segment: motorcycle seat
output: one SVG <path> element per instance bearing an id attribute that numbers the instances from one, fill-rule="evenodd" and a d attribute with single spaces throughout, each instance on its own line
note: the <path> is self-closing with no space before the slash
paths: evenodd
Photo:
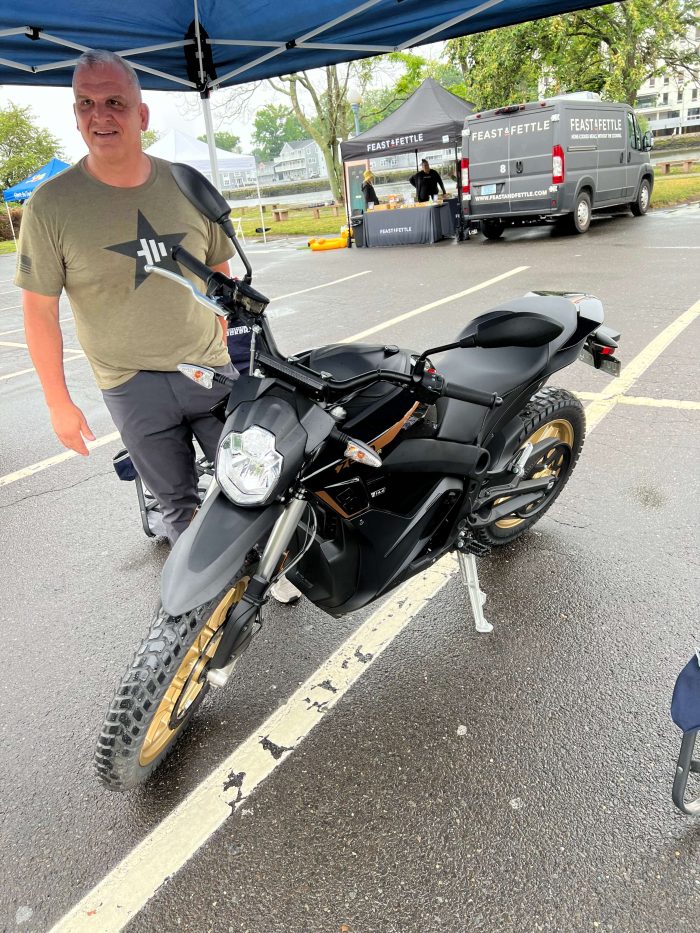
<path id="1" fill-rule="evenodd" d="M 461 331 L 460 338 L 474 332 L 475 325 L 505 310 L 527 313 L 532 312 L 546 315 L 559 323 L 563 329 L 560 335 L 542 347 L 458 348 L 431 356 L 431 360 L 439 373 L 450 383 L 505 396 L 536 378 L 545 368 L 551 355 L 563 347 L 576 331 L 578 316 L 576 307 L 570 300 L 556 296 L 526 296 L 500 305 L 477 317 Z M 437 403 L 439 427 L 438 436 L 447 440 L 472 440 L 478 435 L 487 413 L 485 408 L 455 399 L 443 398 Z"/>

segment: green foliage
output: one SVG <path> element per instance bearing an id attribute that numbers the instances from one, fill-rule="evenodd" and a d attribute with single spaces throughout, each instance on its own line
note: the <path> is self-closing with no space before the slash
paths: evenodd
<path id="1" fill-rule="evenodd" d="M 146 150 L 157 142 L 161 138 L 161 134 L 157 130 L 149 129 L 141 132 L 141 146 L 142 150 Z"/>
<path id="2" fill-rule="evenodd" d="M 548 94 L 585 90 L 597 91 L 605 99 L 634 103 L 638 89 L 650 77 L 662 74 L 663 67 L 681 79 L 697 72 L 699 64 L 697 49 L 685 41 L 688 30 L 695 22 L 696 0 L 626 0 L 626 1 L 448 41 L 447 46 L 448 59 L 462 71 L 467 96 L 481 110 L 538 98 L 544 85 Z"/>
<path id="3" fill-rule="evenodd" d="M 54 157 L 62 157 L 58 140 L 48 131 L 37 126 L 29 107 L 20 107 L 11 103 L 0 109 L 0 185 L 3 189 L 11 186 L 24 179 Z"/>
<path id="4" fill-rule="evenodd" d="M 240 153 L 240 137 L 229 132 L 221 131 L 214 133 L 215 146 L 220 149 L 230 152 Z M 206 135 L 202 135 L 196 138 L 201 141 L 206 143 L 207 139 Z"/>
<path id="5" fill-rule="evenodd" d="M 255 118 L 252 139 L 255 147 L 253 151 L 259 161 L 267 162 L 271 161 L 278 156 L 286 142 L 303 139 L 307 136 L 298 119 L 289 107 L 275 104 L 268 104 L 258 110 Z"/>

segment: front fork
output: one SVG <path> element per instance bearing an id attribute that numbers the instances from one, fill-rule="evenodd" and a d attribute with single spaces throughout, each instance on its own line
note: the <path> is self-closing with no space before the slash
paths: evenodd
<path id="1" fill-rule="evenodd" d="M 307 507 L 306 495 L 301 491 L 296 491 L 273 527 L 260 560 L 256 574 L 252 577 L 245 592 L 238 603 L 234 606 L 224 627 L 222 637 L 210 663 L 206 679 L 215 686 L 223 686 L 231 674 L 238 657 L 247 646 L 253 632 L 253 626 L 266 599 L 268 590 L 278 572 L 280 564 Z"/>

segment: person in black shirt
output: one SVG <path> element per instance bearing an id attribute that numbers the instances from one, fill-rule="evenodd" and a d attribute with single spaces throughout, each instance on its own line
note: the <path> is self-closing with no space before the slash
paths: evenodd
<path id="1" fill-rule="evenodd" d="M 415 173 L 409 180 L 416 190 L 416 202 L 425 202 L 438 193 L 438 186 L 442 189 L 443 195 L 447 193 L 440 175 L 436 170 L 430 168 L 427 158 L 421 161 L 421 170 Z"/>
<path id="2" fill-rule="evenodd" d="M 365 208 L 366 209 L 380 202 L 373 185 L 374 175 L 369 169 L 364 172 L 363 177 L 364 180 L 361 187 L 364 200 Z"/>

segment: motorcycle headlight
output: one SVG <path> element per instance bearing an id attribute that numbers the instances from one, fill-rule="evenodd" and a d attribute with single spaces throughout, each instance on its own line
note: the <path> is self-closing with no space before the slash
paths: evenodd
<path id="1" fill-rule="evenodd" d="M 284 461 L 283 456 L 275 449 L 275 436 L 267 430 L 257 426 L 251 426 L 241 433 L 231 432 L 223 440 L 218 448 L 215 473 L 217 481 L 229 498 L 238 505 L 261 505 L 269 496 L 279 479 Z"/>

